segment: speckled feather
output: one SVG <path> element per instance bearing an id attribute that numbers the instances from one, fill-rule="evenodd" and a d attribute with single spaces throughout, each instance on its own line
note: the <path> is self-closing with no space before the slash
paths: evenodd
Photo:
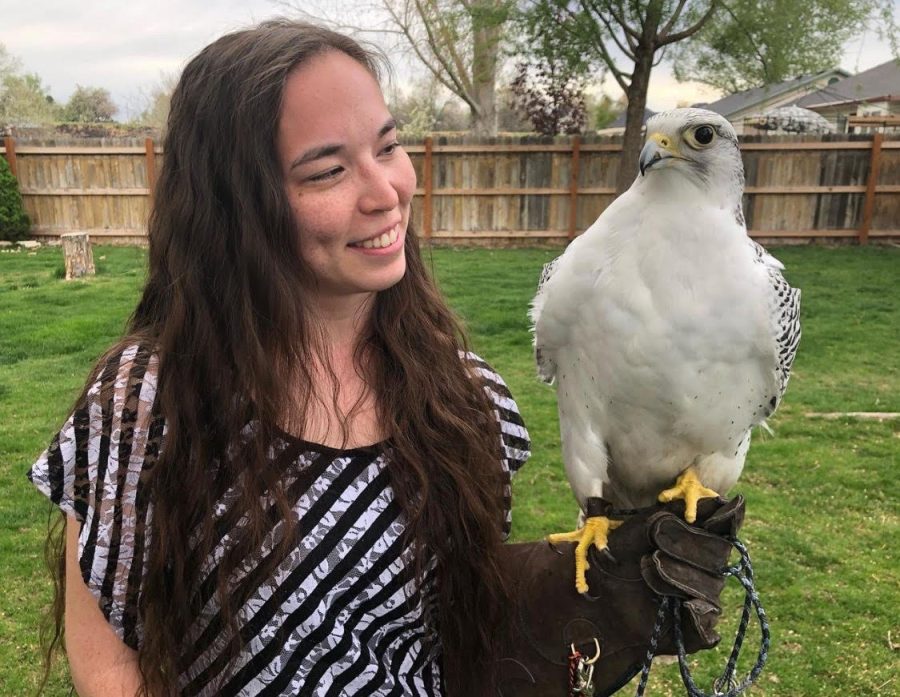
<path id="1" fill-rule="evenodd" d="M 581 506 L 588 496 L 602 496 L 621 506 L 647 505 L 686 468 L 693 465 L 704 483 L 722 494 L 738 480 L 749 446 L 751 428 L 763 422 L 781 402 L 799 340 L 799 291 L 790 287 L 782 276 L 783 265 L 747 236 L 741 209 L 743 170 L 735 132 L 724 118 L 710 112 L 688 108 L 659 114 L 648 123 L 648 134 L 660 133 L 675 143 L 681 156 L 653 165 L 556 259 L 544 267 L 531 311 L 535 335 L 535 353 L 539 376 L 557 387 L 563 455 L 567 475 Z M 704 123 L 716 131 L 715 141 L 705 148 L 691 138 Z"/>

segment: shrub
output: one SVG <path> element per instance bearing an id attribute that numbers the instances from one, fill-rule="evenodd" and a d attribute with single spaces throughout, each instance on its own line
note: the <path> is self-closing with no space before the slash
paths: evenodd
<path id="1" fill-rule="evenodd" d="M 0 157 L 0 240 L 16 241 L 28 237 L 30 226 L 30 221 L 24 209 L 16 178 L 13 176 L 5 157 Z"/>

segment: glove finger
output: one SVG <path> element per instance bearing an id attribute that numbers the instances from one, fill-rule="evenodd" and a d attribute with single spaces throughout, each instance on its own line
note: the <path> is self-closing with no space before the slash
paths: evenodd
<path id="1" fill-rule="evenodd" d="M 653 518 L 650 536 L 653 543 L 669 556 L 708 571 L 717 572 L 727 566 L 732 547 L 729 541 L 719 536 L 688 524 L 681 519 L 671 515 L 664 515 Z"/>
<path id="2" fill-rule="evenodd" d="M 682 561 L 657 550 L 652 556 L 642 558 L 642 576 L 649 587 L 656 593 L 690 599 L 699 598 L 719 608 L 719 597 L 725 583 L 725 576 L 710 573 L 693 565 Z"/>
<path id="3" fill-rule="evenodd" d="M 716 511 L 703 523 L 702 527 L 709 532 L 719 535 L 725 536 L 736 537 L 738 531 L 742 525 L 745 513 L 745 501 L 742 495 L 738 495 L 723 505 Z"/>
<path id="4" fill-rule="evenodd" d="M 677 597 L 685 600 L 690 599 L 691 596 L 681 588 L 667 582 L 658 570 L 656 561 L 652 555 L 647 555 L 642 558 L 641 563 L 641 572 L 643 580 L 653 592 L 659 595 Z"/>
<path id="5" fill-rule="evenodd" d="M 719 608 L 700 599 L 693 599 L 682 603 L 682 623 L 685 633 L 685 642 L 687 651 L 691 652 L 701 649 L 707 649 L 716 646 L 721 638 L 714 628 L 721 613 Z"/>

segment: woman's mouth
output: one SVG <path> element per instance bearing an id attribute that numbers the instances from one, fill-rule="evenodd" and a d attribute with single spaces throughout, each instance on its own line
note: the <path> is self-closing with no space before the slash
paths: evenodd
<path id="1" fill-rule="evenodd" d="M 402 220 L 387 231 L 381 234 L 359 242 L 351 243 L 347 246 L 367 249 L 379 249 L 388 247 L 396 242 L 400 234 L 402 226 Z"/>

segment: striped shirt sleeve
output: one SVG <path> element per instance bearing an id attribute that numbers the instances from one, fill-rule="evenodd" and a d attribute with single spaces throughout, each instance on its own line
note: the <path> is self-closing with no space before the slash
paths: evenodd
<path id="1" fill-rule="evenodd" d="M 530 438 L 516 403 L 508 387 L 502 377 L 487 363 L 475 354 L 470 352 L 465 357 L 482 381 L 485 389 L 495 408 L 495 415 L 500 426 L 501 444 L 501 464 L 508 477 L 505 493 L 505 519 L 503 528 L 504 538 L 508 537 L 511 531 L 511 479 L 530 457 Z"/>
<path id="2" fill-rule="evenodd" d="M 132 648 L 138 648 L 140 633 L 137 609 L 147 540 L 145 534 L 148 515 L 145 481 L 158 457 L 164 429 L 162 418 L 155 414 L 157 374 L 157 357 L 136 345 L 113 356 L 104 364 L 80 403 L 28 472 L 28 477 L 36 487 L 64 512 L 76 518 L 80 525 L 78 556 L 83 579 L 119 638 Z"/>

